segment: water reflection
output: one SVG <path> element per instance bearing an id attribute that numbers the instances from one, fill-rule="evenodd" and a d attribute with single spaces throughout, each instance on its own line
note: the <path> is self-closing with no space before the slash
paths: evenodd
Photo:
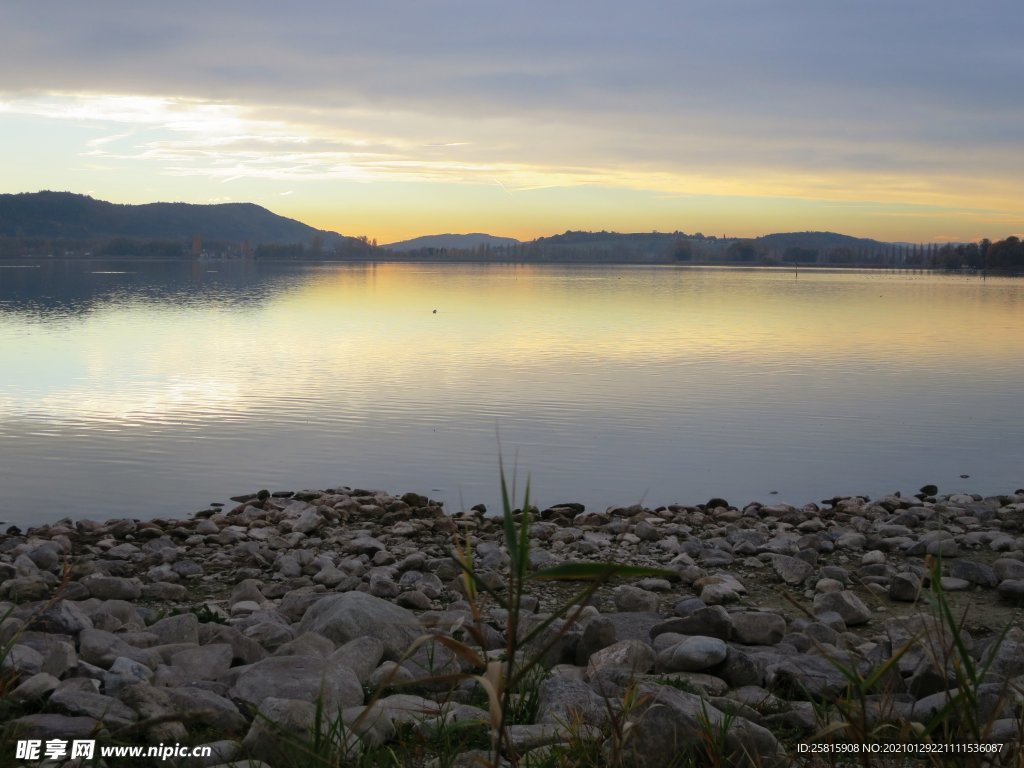
<path id="1" fill-rule="evenodd" d="M 837 492 L 879 493 L 972 474 L 971 486 L 999 492 L 1019 485 L 1024 427 L 1017 405 L 1022 367 L 1021 284 L 1016 280 L 871 273 L 481 265 L 54 262 L 31 269 L 0 269 L 0 459 L 8 470 L 0 519 L 29 515 L 181 514 L 205 502 L 259 486 L 375 485 L 393 490 L 440 490 L 450 506 L 495 501 L 496 432 L 533 472 L 543 503 L 572 499 L 590 504 L 691 501 L 718 493 L 744 501 L 776 491 L 794 503 Z"/>

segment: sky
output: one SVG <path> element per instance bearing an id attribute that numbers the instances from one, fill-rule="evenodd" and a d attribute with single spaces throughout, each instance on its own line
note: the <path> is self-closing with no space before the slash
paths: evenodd
<path id="1" fill-rule="evenodd" d="M 878 239 L 918 242 L 996 239 L 1024 232 L 1024 54 L 1024 5 L 1018 0 L 819 0 L 497 1 L 485 0 L 334 1 L 178 0 L 174 3 L 5 0 L 0 6 L 0 192 L 68 190 L 115 202 L 253 202 L 315 226 L 390 242 L 424 234 L 481 231 L 524 239 L 572 230 L 669 231 L 745 237 L 783 231 L 829 230 Z"/>

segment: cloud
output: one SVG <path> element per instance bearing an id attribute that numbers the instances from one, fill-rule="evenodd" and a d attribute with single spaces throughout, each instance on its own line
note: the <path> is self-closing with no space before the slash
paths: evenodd
<path id="1" fill-rule="evenodd" d="M 1024 73 L 1018 38 L 1024 7 L 1016 0 L 990 0 L 984 10 L 950 0 L 825 4 L 794 0 L 758 0 L 612 3 L 605 0 L 502 4 L 449 0 L 427 3 L 383 2 L 353 6 L 322 1 L 287 6 L 262 0 L 150 4 L 54 0 L 45 16 L 27 2 L 0 5 L 0 67 L 4 71 L 2 111 L 91 124 L 109 133 L 90 141 L 84 151 L 109 161 L 148 163 L 177 178 L 373 181 L 378 180 L 502 184 L 512 191 L 554 186 L 609 185 L 677 194 L 750 194 L 966 205 L 967 189 L 988 207 L 1018 210 L 1024 166 L 1024 103 L 1015 97 Z"/>

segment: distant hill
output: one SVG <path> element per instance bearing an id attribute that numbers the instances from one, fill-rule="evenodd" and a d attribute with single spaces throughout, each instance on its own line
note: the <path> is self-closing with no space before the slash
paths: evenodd
<path id="1" fill-rule="evenodd" d="M 190 240 L 199 235 L 206 241 L 249 241 L 252 245 L 308 243 L 318 236 L 324 246 L 335 246 L 354 240 L 329 231 L 318 230 L 293 219 L 283 217 L 253 203 L 195 204 L 162 202 L 138 205 L 115 204 L 68 192 L 43 191 L 38 193 L 0 194 L 0 237 L 40 238 L 90 240 L 109 238 L 127 238 L 143 240 L 179 239 Z"/>
<path id="2" fill-rule="evenodd" d="M 484 245 L 493 246 L 500 246 L 515 245 L 521 242 L 513 238 L 500 237 L 482 233 L 471 233 L 469 234 L 444 234 L 423 236 L 381 246 L 385 249 L 400 252 L 417 250 L 426 248 L 472 250 Z"/>
<path id="3" fill-rule="evenodd" d="M 891 245 L 873 239 L 861 238 L 830 232 L 809 231 L 807 232 L 779 233 L 766 235 L 755 239 L 755 242 L 767 249 L 805 248 L 825 252 L 837 248 L 870 249 L 879 249 Z"/>

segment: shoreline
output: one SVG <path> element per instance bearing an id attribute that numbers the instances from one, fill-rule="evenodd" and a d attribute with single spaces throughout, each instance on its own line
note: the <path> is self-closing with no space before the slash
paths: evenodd
<path id="1" fill-rule="evenodd" d="M 341 489 L 239 495 L 234 508 L 212 506 L 184 520 L 59 521 L 0 538 L 0 642 L 12 644 L 3 664 L 11 673 L 3 718 L 17 725 L 23 738 L 66 738 L 96 732 L 102 740 L 134 727 L 137 743 L 214 743 L 224 763 L 250 757 L 278 766 L 281 737 L 267 734 L 267 716 L 295 718 L 297 733 L 307 729 L 317 681 L 330 680 L 332 702 L 344 711 L 380 708 L 391 725 L 437 717 L 437 706 L 460 706 L 465 717 L 488 720 L 471 686 L 434 690 L 415 683 L 430 677 L 438 658 L 448 673 L 470 673 L 437 641 L 406 658 L 402 652 L 421 634 L 459 637 L 460 627 L 476 621 L 452 553 L 459 541 L 471 540 L 475 567 L 482 582 L 498 588 L 510 574 L 501 518 L 476 509 L 452 515 L 422 494 Z M 921 494 L 917 496 L 837 497 L 828 503 L 728 505 L 723 498 L 693 505 L 615 507 L 599 513 L 570 503 L 531 512 L 529 571 L 580 561 L 608 561 L 665 569 L 668 577 L 627 578 L 599 588 L 574 624 L 565 627 L 545 652 L 538 710 L 522 724 L 520 748 L 563 748 L 569 735 L 557 725 L 577 716 L 607 740 L 610 710 L 596 705 L 637 685 L 667 713 L 654 733 L 636 713 L 620 712 L 638 733 L 631 765 L 654 765 L 666 737 L 691 738 L 697 704 L 733 721 L 737 743 L 770 764 L 820 730 L 819 712 L 844 692 L 848 682 L 831 662 L 839 659 L 866 674 L 877 664 L 892 663 L 891 690 L 869 694 L 892 705 L 901 723 L 927 719 L 957 682 L 914 647 L 931 632 L 959 634 L 970 654 L 991 661 L 980 685 L 1011 687 L 1024 672 L 1024 637 L 1019 606 L 1024 604 L 1024 495 Z M 525 595 L 530 615 L 540 617 L 562 603 L 572 586 L 537 581 Z M 479 624 L 492 650 L 501 648 L 510 631 L 503 610 L 484 600 Z M 1007 743 L 1021 723 L 1006 701 L 984 714 Z M 931 612 L 943 600 L 957 617 L 969 606 L 964 625 L 949 629 Z M 416 692 L 370 693 L 396 674 Z M 215 735 L 197 726 L 197 714 L 215 712 L 223 726 Z"/>

